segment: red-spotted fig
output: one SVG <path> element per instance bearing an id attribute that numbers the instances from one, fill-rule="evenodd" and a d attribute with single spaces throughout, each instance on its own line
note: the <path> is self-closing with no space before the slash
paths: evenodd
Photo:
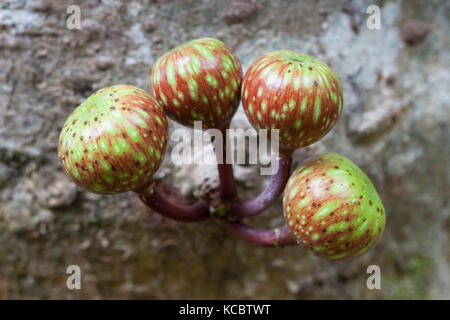
<path id="1" fill-rule="evenodd" d="M 239 61 L 221 41 L 213 38 L 203 38 L 188 42 L 175 48 L 158 59 L 153 67 L 151 75 L 152 89 L 155 96 L 169 117 L 184 125 L 193 126 L 195 121 L 202 121 L 203 128 L 214 128 L 223 129 L 228 126 L 239 105 L 242 76 L 242 69 Z"/>
<path id="2" fill-rule="evenodd" d="M 338 154 L 328 153 L 298 168 L 289 179 L 284 196 L 284 212 L 286 223 L 301 244 L 314 254 L 323 258 L 334 260 L 348 259 L 361 255 L 374 245 L 383 233 L 385 222 L 385 211 L 381 200 L 375 188 L 364 172 L 350 160 Z"/>
<path id="3" fill-rule="evenodd" d="M 165 152 L 168 135 L 168 123 L 162 108 L 152 96 L 143 90 L 129 85 L 116 85 L 99 90 L 93 94 L 84 102 L 76 108 L 66 121 L 59 138 L 58 156 L 64 170 L 73 181 L 81 187 L 92 192 L 104 194 L 115 194 L 130 191 L 136 191 L 147 186 L 152 176 L 156 171 L 161 163 Z"/>
<path id="4" fill-rule="evenodd" d="M 245 75 L 242 87 L 242 100 L 244 109 L 252 125 L 259 129 L 279 129 L 280 142 L 280 152 L 288 154 L 298 148 L 307 146 L 321 139 L 333 127 L 341 113 L 343 100 L 342 90 L 339 81 L 334 73 L 326 64 L 314 58 L 288 50 L 281 50 L 266 54 L 252 64 Z"/>

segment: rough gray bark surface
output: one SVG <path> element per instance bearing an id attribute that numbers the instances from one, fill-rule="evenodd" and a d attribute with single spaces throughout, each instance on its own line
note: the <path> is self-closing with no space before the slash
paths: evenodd
<path id="1" fill-rule="evenodd" d="M 448 1 L 375 1 L 381 8 L 381 30 L 368 30 L 366 9 L 372 1 L 285 1 L 279 0 L 239 1 L 127 1 L 111 0 L 95 1 L 5 0 L 0 5 L 0 298 L 266 298 L 270 299 L 331 298 L 450 298 L 449 200 L 450 112 L 449 33 L 450 9 Z M 299 247 L 273 249 L 256 247 L 231 236 L 219 220 L 187 225 L 166 220 L 142 207 L 134 194 L 99 196 L 78 190 L 62 172 L 57 160 L 57 143 L 60 128 L 73 109 L 98 88 L 126 82 L 150 91 L 150 68 L 160 55 L 185 41 L 204 36 L 218 37 L 237 54 L 245 69 L 258 57 L 271 50 L 290 49 L 312 55 L 327 62 L 340 78 L 344 91 L 344 112 L 338 124 L 324 140 L 308 149 L 307 155 L 328 151 L 342 153 L 359 165 L 373 180 L 385 204 L 387 216 L 386 230 L 380 243 L 365 255 L 350 262 L 328 262 L 312 256 Z M 190 201 L 202 195 L 204 177 L 216 176 L 214 168 L 177 167 L 167 158 L 158 175 Z M 259 177 L 255 168 L 235 166 L 241 197 L 255 196 L 268 180 Z M 254 219 L 255 225 L 277 226 L 283 222 L 280 200 L 261 217 Z M 67 265 L 80 265 L 82 272 L 82 290 L 69 291 L 66 286 Z M 66 28 L 66 7 L 79 3 L 83 23 L 81 31 Z M 368 290 L 366 268 L 372 264 L 380 265 L 382 273 L 382 290 Z M 240 109 L 232 125 L 239 127 L 250 127 Z M 299 163 L 306 152 L 297 151 L 295 164 Z"/>

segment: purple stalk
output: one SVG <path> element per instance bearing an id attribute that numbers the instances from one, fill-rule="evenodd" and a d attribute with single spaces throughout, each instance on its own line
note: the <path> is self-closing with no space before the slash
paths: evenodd
<path id="1" fill-rule="evenodd" d="M 234 218 L 243 218 L 257 215 L 270 206 L 280 195 L 284 189 L 290 174 L 290 169 L 292 161 L 291 157 L 287 158 L 279 158 L 278 163 L 279 167 L 277 173 L 273 174 L 266 189 L 256 198 L 252 200 L 242 201 L 236 202 L 232 204 L 230 212 L 232 212 Z"/>
<path id="2" fill-rule="evenodd" d="M 283 225 L 282 227 L 267 230 L 255 229 L 248 225 L 237 221 L 239 222 L 228 222 L 228 226 L 231 232 L 242 239 L 248 242 L 264 246 L 278 246 L 297 245 L 296 239 L 293 233 L 288 229 L 287 225 Z"/>
<path id="3" fill-rule="evenodd" d="M 226 144 L 227 139 L 226 130 L 221 130 L 224 138 L 222 142 L 222 159 L 220 159 L 220 153 L 216 152 L 218 165 L 218 172 L 220 184 L 220 195 L 223 200 L 227 202 L 235 200 L 236 195 L 236 186 L 233 174 L 233 168 L 231 163 L 227 163 L 227 153 L 232 151 L 227 149 L 227 142 Z"/>
<path id="4" fill-rule="evenodd" d="M 218 168 L 220 184 L 220 194 L 222 199 L 227 200 L 231 200 L 235 197 L 236 193 L 235 181 L 234 180 L 233 173 L 233 169 L 231 164 L 218 164 Z"/>
<path id="5" fill-rule="evenodd" d="M 209 211 L 207 207 L 203 203 L 199 202 L 192 205 L 181 205 L 173 203 L 167 200 L 165 196 L 161 193 L 155 185 L 152 185 L 139 194 L 140 199 L 150 208 L 154 211 L 164 216 L 173 220 L 184 222 L 195 222 L 203 220 L 209 218 Z"/>

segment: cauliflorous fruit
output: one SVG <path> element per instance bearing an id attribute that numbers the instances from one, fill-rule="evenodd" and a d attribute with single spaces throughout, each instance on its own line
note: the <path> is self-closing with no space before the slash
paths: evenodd
<path id="1" fill-rule="evenodd" d="M 288 50 L 281 50 L 268 53 L 253 63 L 245 74 L 242 89 L 242 99 L 244 110 L 252 125 L 258 129 L 279 129 L 279 138 L 280 152 L 289 154 L 298 148 L 307 146 L 319 140 L 328 133 L 335 124 L 342 110 L 343 99 L 342 90 L 338 79 L 330 67 L 317 59 Z"/>
<path id="2" fill-rule="evenodd" d="M 204 38 L 193 40 L 175 48 L 158 59 L 153 67 L 151 75 L 152 89 L 155 96 L 169 117 L 182 124 L 193 127 L 195 121 L 202 121 L 203 129 L 214 128 L 223 129 L 228 126 L 239 105 L 242 76 L 242 69 L 239 61 L 221 41 L 213 38 Z"/>
<path id="3" fill-rule="evenodd" d="M 350 160 L 338 154 L 328 153 L 298 168 L 292 175 L 288 181 L 284 196 L 284 214 L 287 225 L 301 244 L 314 254 L 323 258 L 334 260 L 348 259 L 359 256 L 371 248 L 382 235 L 385 224 L 385 212 L 382 201 L 372 183 L 363 171 Z"/>
<path id="4" fill-rule="evenodd" d="M 92 192 L 104 194 L 115 194 L 130 191 L 135 191 L 146 186 L 161 163 L 165 152 L 168 135 L 168 123 L 162 108 L 150 94 L 139 88 L 128 85 L 116 85 L 99 90 L 91 95 L 88 99 L 76 108 L 66 121 L 60 135 L 58 153 L 63 169 L 72 180 L 81 187 Z"/>

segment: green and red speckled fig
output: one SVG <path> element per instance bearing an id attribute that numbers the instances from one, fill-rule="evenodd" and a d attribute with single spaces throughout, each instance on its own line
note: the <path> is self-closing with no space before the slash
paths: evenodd
<path id="1" fill-rule="evenodd" d="M 361 169 L 348 159 L 338 154 L 329 153 L 321 156 L 297 169 L 289 179 L 284 196 L 284 211 L 285 219 L 289 228 L 295 235 L 298 241 L 310 251 L 316 255 L 326 259 L 337 260 L 347 259 L 359 256 L 373 246 L 383 233 L 385 222 L 385 211 L 381 200 L 371 181 Z"/>
<path id="2" fill-rule="evenodd" d="M 213 38 L 203 38 L 188 42 L 175 48 L 158 59 L 152 70 L 151 79 L 153 93 L 158 101 L 163 107 L 168 116 L 180 123 L 192 127 L 195 121 L 202 121 L 203 129 L 212 128 L 226 129 L 239 105 L 242 76 L 242 69 L 239 61 L 221 41 Z"/>
<path id="3" fill-rule="evenodd" d="M 314 58 L 288 50 L 281 50 L 266 54 L 252 64 L 245 75 L 242 87 L 242 100 L 244 109 L 252 125 L 258 129 L 279 129 L 280 141 L 280 152 L 289 154 L 298 148 L 307 146 L 321 139 L 333 127 L 342 111 L 343 98 L 341 86 L 338 79 L 329 66 Z"/>
<path id="4" fill-rule="evenodd" d="M 93 94 L 84 102 L 76 108 L 66 121 L 60 135 L 58 153 L 60 161 L 66 173 L 81 187 L 89 191 L 104 194 L 115 194 L 143 188 L 147 186 L 162 161 L 166 148 L 168 136 L 168 123 L 162 108 L 150 94 L 139 88 L 128 85 L 117 85 L 102 89 Z"/>

